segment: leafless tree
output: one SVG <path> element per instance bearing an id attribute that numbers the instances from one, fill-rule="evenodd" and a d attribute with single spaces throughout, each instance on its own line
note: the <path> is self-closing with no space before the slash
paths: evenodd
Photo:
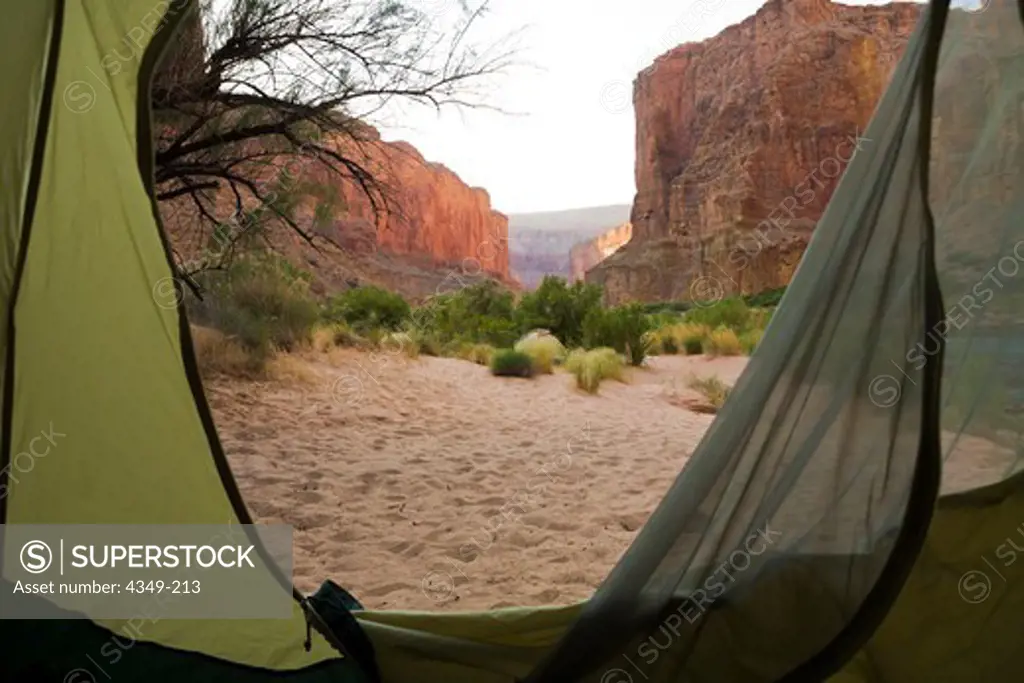
<path id="1" fill-rule="evenodd" d="M 489 7 L 469 0 L 177 0 L 170 11 L 189 12 L 155 80 L 152 95 L 154 118 L 157 124 L 155 179 L 161 206 L 188 204 L 199 218 L 196 229 L 232 248 L 249 226 L 269 218 L 282 221 L 312 244 L 312 233 L 289 214 L 295 193 L 323 192 L 296 180 L 316 168 L 360 188 L 377 216 L 402 210 L 391 202 L 392 193 L 359 150 L 376 139 L 366 121 L 400 101 L 435 107 L 486 107 L 492 80 L 513 65 L 512 33 L 484 48 L 475 45 L 472 34 Z M 318 203 L 331 211 L 331 203 L 325 195 Z"/>

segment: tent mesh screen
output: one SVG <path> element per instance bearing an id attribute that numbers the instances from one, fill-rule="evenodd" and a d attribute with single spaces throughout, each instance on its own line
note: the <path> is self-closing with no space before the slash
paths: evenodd
<path id="1" fill-rule="evenodd" d="M 596 682 L 766 683 L 783 680 L 819 681 L 830 676 L 866 642 L 890 609 L 910 571 L 946 582 L 940 600 L 957 601 L 957 576 L 921 548 L 939 488 L 937 465 L 941 450 L 943 495 L 977 489 L 1010 477 L 1021 465 L 1021 426 L 1024 401 L 1024 237 L 1020 134 L 1024 115 L 1024 34 L 1017 1 L 990 2 L 979 12 L 948 7 L 948 0 L 930 4 L 855 155 L 763 340 L 717 419 L 647 524 L 552 654 L 526 679 L 529 683 Z M 922 120 L 931 99 L 930 191 L 924 192 Z M 926 98 L 929 55 L 944 21 L 933 98 Z M 899 680 L 878 669 L 870 680 Z M 934 243 L 929 233 L 929 204 L 935 223 Z M 937 603 L 934 619 L 950 618 Z M 934 390 L 941 372 L 941 398 Z"/>

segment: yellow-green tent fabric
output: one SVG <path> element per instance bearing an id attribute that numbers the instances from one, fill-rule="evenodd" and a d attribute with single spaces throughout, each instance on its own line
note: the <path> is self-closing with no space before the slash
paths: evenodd
<path id="1" fill-rule="evenodd" d="M 1011 679 L 1024 612 L 1024 494 L 1020 470 L 1024 371 L 1024 244 L 1021 129 L 1024 116 L 1024 14 L 1019 1 L 993 0 L 972 13 L 932 0 L 834 198 L 764 339 L 714 424 L 643 530 L 592 599 L 573 606 L 471 613 L 355 612 L 385 683 L 607 683 L 984 682 Z M 215 524 L 251 522 L 225 460 L 201 389 L 184 309 L 153 197 L 148 91 L 159 56 L 193 2 L 154 0 L 35 0 L 20 4 L 0 29 L 7 99 L 0 111 L 0 302 L 0 386 L 0 523 Z M 291 620 L 162 620 L 138 632 L 119 620 L 0 620 L 0 672 L 7 681 L 372 681 L 376 674 L 296 596 Z M 14 458 L 48 428 L 65 435 L 26 475 L 11 467 Z M 770 527 L 779 538 L 752 557 L 750 540 Z M 711 590 L 724 562 L 733 568 L 727 590 Z M 307 644 L 307 616 L 317 624 Z"/>

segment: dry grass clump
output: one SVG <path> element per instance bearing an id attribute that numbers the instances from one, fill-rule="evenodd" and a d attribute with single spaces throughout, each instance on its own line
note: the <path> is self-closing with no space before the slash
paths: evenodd
<path id="1" fill-rule="evenodd" d="M 577 387 L 591 394 L 597 393 L 600 384 L 604 379 L 624 380 L 624 370 L 625 364 L 622 358 L 614 349 L 605 347 L 591 350 L 577 349 L 570 353 L 565 363 L 565 368 L 575 376 Z"/>
<path id="2" fill-rule="evenodd" d="M 553 335 L 525 337 L 515 344 L 514 350 L 525 354 L 531 358 L 535 374 L 553 374 L 554 366 L 561 363 L 565 359 L 566 351 L 561 342 Z"/>

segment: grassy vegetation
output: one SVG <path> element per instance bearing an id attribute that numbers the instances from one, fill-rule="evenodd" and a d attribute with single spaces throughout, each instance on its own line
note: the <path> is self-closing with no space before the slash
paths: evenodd
<path id="1" fill-rule="evenodd" d="M 501 349 L 494 352 L 491 362 L 491 373 L 496 376 L 519 377 L 528 378 L 534 376 L 534 363 L 532 358 L 525 353 L 511 349 Z"/>
<path id="2" fill-rule="evenodd" d="M 699 378 L 695 376 L 691 376 L 688 381 L 688 386 L 702 395 L 703 398 L 711 409 L 709 412 L 717 412 L 724 404 L 730 393 L 730 387 L 723 383 L 719 378 L 715 376 L 704 378 Z"/>
<path id="3" fill-rule="evenodd" d="M 575 376 L 577 387 L 591 394 L 597 393 L 601 381 L 605 379 L 623 380 L 624 362 L 621 355 L 614 348 L 605 347 L 591 350 L 581 349 L 574 350 L 568 357 L 566 361 L 566 369 Z"/>
<path id="4" fill-rule="evenodd" d="M 414 307 L 397 294 L 374 286 L 357 287 L 319 300 L 310 290 L 311 276 L 269 253 L 256 253 L 237 260 L 227 269 L 205 273 L 199 279 L 205 296 L 187 301 L 191 320 L 206 329 L 195 342 L 206 371 L 240 375 L 265 374 L 279 353 L 306 349 L 329 353 L 339 348 L 382 351 L 414 359 L 420 355 L 456 357 L 489 367 L 497 374 L 524 376 L 551 373 L 563 363 L 583 390 L 594 392 L 603 379 L 622 377 L 624 365 L 641 366 L 649 355 L 702 354 L 727 356 L 753 353 L 774 310 L 767 305 L 781 298 L 781 289 L 753 297 L 733 297 L 711 305 L 697 306 L 684 302 L 603 307 L 601 287 L 583 283 L 567 284 L 562 278 L 547 276 L 536 290 L 517 298 L 495 281 L 486 281 L 430 298 L 425 304 Z M 531 362 L 529 375 L 521 367 L 523 356 Z"/>
<path id="5" fill-rule="evenodd" d="M 527 336 L 515 344 L 514 350 L 525 354 L 532 359 L 535 374 L 552 374 L 556 365 L 560 364 L 565 360 L 566 352 L 565 348 L 559 340 L 551 334 L 542 336 Z"/>

